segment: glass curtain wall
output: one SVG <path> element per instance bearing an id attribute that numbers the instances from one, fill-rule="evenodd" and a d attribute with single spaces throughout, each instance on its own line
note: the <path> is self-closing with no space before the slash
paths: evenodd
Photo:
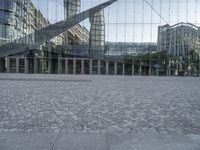
<path id="1" fill-rule="evenodd" d="M 12 19 L 13 13 L 13 9 L 14 5 L 12 1 L 13 0 L 6 0 L 8 1 L 2 0 L 0 0 L 0 46 L 6 43 L 11 41 L 11 27 L 13 23 L 13 17 Z"/>
<path id="2" fill-rule="evenodd" d="M 150 73 L 158 74 L 159 72 L 165 74 L 162 70 L 165 70 L 169 67 L 174 68 L 171 70 L 177 70 L 177 68 L 184 68 L 184 66 L 178 67 L 182 63 L 193 65 L 193 60 L 188 60 L 193 53 L 197 53 L 199 55 L 200 32 L 199 28 L 200 24 L 200 0 L 118 0 L 118 1 L 87 19 L 69 30 L 66 35 L 61 35 L 57 38 L 47 42 L 48 44 L 43 46 L 44 49 L 49 51 L 52 53 L 51 57 L 57 57 L 58 52 L 64 57 L 99 57 L 103 59 L 109 59 L 126 62 L 135 61 L 135 67 L 138 72 Z M 0 45 L 13 40 L 18 37 L 37 30 L 46 26 L 67 18 L 79 12 L 95 6 L 108 0 L 30 0 L 0 0 Z M 168 28 L 166 31 L 165 25 Z M 41 17 L 40 21 L 37 20 Z"/>
<path id="3" fill-rule="evenodd" d="M 90 19 L 91 26 L 90 31 L 90 53 L 91 57 L 100 58 L 104 57 L 105 40 L 105 25 L 104 10 L 101 11 L 93 15 Z"/>
<path id="4" fill-rule="evenodd" d="M 72 16 L 76 14 L 80 11 L 80 0 L 64 0 L 64 11 L 65 19 L 68 19 Z M 67 46 L 67 44 L 70 45 L 74 45 L 75 41 L 74 43 L 73 40 L 70 40 L 69 35 L 70 33 L 68 32 L 70 31 L 66 32 L 65 37 L 65 42 Z"/>

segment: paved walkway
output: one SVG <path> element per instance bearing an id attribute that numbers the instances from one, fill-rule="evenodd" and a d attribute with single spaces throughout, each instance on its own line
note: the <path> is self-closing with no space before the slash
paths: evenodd
<path id="1" fill-rule="evenodd" d="M 93 76 L 47 75 L 34 75 L 0 74 L 0 150 L 61 150 L 65 149 L 70 150 L 200 150 L 200 92 L 200 78 L 153 77 Z"/>
<path id="2" fill-rule="evenodd" d="M 87 76 L 53 75 L 27 75 L 5 74 L 0 74 L 0 132 L 22 132 L 26 133 L 37 132 L 87 133 L 105 133 L 109 132 L 114 133 L 151 134 L 180 134 L 184 135 L 193 134 L 200 134 L 200 78 L 186 78 L 164 77 L 158 77 L 106 76 Z"/>
<path id="3" fill-rule="evenodd" d="M 64 134 L 56 133 L 58 134 L 52 133 L 33 133 L 29 134 L 17 133 L 14 134 L 10 133 L 2 133 L 0 136 L 0 150 L 200 150 L 200 135 L 189 135 L 185 136 L 177 135 L 134 135 L 129 134 L 127 135 L 105 134 Z"/>

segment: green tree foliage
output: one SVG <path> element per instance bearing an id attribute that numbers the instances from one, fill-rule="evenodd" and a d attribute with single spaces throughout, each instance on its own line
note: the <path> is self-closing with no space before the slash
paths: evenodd
<path id="1" fill-rule="evenodd" d="M 142 61 L 156 60 L 163 61 L 167 62 L 168 59 L 172 59 L 175 57 L 168 55 L 168 52 L 163 50 L 164 51 L 155 52 L 155 51 L 152 53 L 140 54 L 136 56 L 126 56 L 125 59 L 127 61 L 137 60 Z"/>

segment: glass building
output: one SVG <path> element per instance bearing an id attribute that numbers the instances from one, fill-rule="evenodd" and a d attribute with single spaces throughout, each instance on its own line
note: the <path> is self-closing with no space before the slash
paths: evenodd
<path id="1" fill-rule="evenodd" d="M 50 23 L 43 15 L 34 5 L 31 0 L 0 0 L 0 45 L 3 45 L 7 43 L 14 43 L 29 44 L 29 42 L 25 37 L 22 41 L 22 38 L 21 38 L 50 25 Z M 54 45 L 62 45 L 63 41 L 62 36 L 58 36 L 52 39 L 52 40 L 42 44 L 37 50 L 32 50 L 29 52 L 21 53 L 16 56 L 24 57 L 28 57 L 30 65 L 33 65 L 33 59 L 37 57 L 45 57 L 49 59 L 41 59 L 36 63 L 40 64 L 40 70 L 48 70 L 51 66 L 50 59 L 48 58 L 53 57 L 49 54 L 52 52 L 52 48 L 47 48 Z M 10 65 L 12 66 L 12 60 Z M 2 60 L 4 62 L 8 62 L 3 60 Z"/>
<path id="2" fill-rule="evenodd" d="M 101 57 L 104 55 L 105 37 L 105 23 L 104 12 L 103 10 L 90 17 L 90 22 L 91 26 L 90 28 L 90 32 L 85 31 L 87 32 L 85 33 L 89 33 L 89 38 L 88 36 L 89 42 L 89 52 L 88 55 L 94 57 Z M 73 30 L 74 27 L 73 28 L 68 30 L 68 31 L 65 35 L 65 39 L 66 43 L 70 48 L 67 50 L 70 51 L 74 53 L 72 54 L 80 55 L 77 53 L 83 53 L 85 54 L 87 52 L 82 52 L 79 50 L 80 48 L 81 47 L 76 45 L 83 45 L 83 48 L 87 48 L 85 46 L 88 42 L 86 39 L 76 39 L 72 38 L 70 30 Z M 64 0 L 65 15 L 65 19 L 67 19 L 76 14 L 80 11 L 80 7 L 81 1 L 79 0 Z M 85 30 L 87 28 L 80 28 L 80 24 L 75 26 L 76 27 L 80 29 L 84 29 Z M 72 51 L 77 51 L 75 52 Z"/>
<path id="3" fill-rule="evenodd" d="M 168 51 L 169 54 L 174 56 L 175 57 L 185 57 L 189 55 L 192 50 L 197 51 L 195 52 L 200 53 L 200 27 L 193 25 L 195 24 L 187 23 L 179 23 L 172 26 L 169 25 L 159 26 L 158 31 L 158 51 L 159 51 L 163 50 Z"/>
<path id="4" fill-rule="evenodd" d="M 67 19 L 76 14 L 80 11 L 80 0 L 64 0 L 65 14 L 65 19 Z"/>
<path id="5" fill-rule="evenodd" d="M 14 7 L 17 8 L 18 6 L 11 0 L 0 0 L 0 45 L 2 45 L 6 43 L 11 42 L 12 36 L 13 38 L 13 36 L 12 32 L 13 33 L 16 31 L 17 27 L 17 21 L 14 21 Z"/>
<path id="6" fill-rule="evenodd" d="M 90 19 L 91 26 L 90 31 L 90 54 L 92 57 L 96 57 L 100 58 L 103 57 L 105 52 L 104 53 L 105 39 L 105 23 L 104 10 L 101 10 L 101 11 L 93 15 Z"/>
<path id="7" fill-rule="evenodd" d="M 64 15 L 65 19 L 68 19 L 72 16 L 76 14 L 80 11 L 80 0 L 64 0 Z M 75 43 L 73 39 L 71 38 L 70 38 L 69 34 L 70 36 L 70 31 L 67 31 L 65 34 L 65 44 L 67 45 L 71 44 L 69 45 L 75 45 Z"/>
<path id="8" fill-rule="evenodd" d="M 26 0 L 22 1 L 22 0 L 17 1 L 13 0 L 0 0 L 0 45 L 2 45 L 9 42 L 13 42 L 17 39 L 21 37 L 29 34 L 35 31 L 45 27 L 49 25 L 50 23 L 43 16 L 41 12 L 36 9 L 31 0 Z M 23 42 L 21 41 L 16 41 L 19 42 Z"/>
<path id="9" fill-rule="evenodd" d="M 89 31 L 83 26 L 79 24 L 77 24 L 71 28 L 66 32 L 64 33 L 65 39 L 65 46 L 63 50 L 66 53 L 71 56 L 73 55 L 74 56 L 88 55 L 88 51 L 87 50 L 86 45 L 88 45 L 89 37 Z M 68 19 L 79 12 L 81 12 L 80 11 L 81 5 L 80 7 L 81 1 L 79 0 L 64 0 L 64 19 Z"/>
<path id="10" fill-rule="evenodd" d="M 199 18 L 200 6 L 200 1 L 196 0 L 173 0 L 148 0 L 144 1 L 138 0 L 118 0 L 115 3 L 92 15 L 87 19 L 75 25 L 60 35 L 51 40 L 49 39 L 44 42 L 37 50 L 37 57 L 48 57 L 52 59 L 71 58 L 99 59 L 108 60 L 112 57 L 118 57 L 122 58 L 128 55 L 139 58 L 138 56 L 142 53 L 147 56 L 145 57 L 153 68 L 160 66 L 152 64 L 161 63 L 160 67 L 167 65 L 165 60 L 159 61 L 161 55 L 160 51 L 164 51 L 168 50 L 169 54 L 173 54 L 176 60 L 180 56 L 187 57 L 192 49 L 199 54 L 200 44 L 199 26 L 200 26 Z M 7 43 L 12 42 L 16 39 L 63 20 L 68 19 L 79 12 L 81 12 L 108 1 L 109 0 L 34 0 L 0 0 L 0 45 Z M 28 56 L 35 58 L 35 49 L 33 54 Z M 51 54 L 45 55 L 45 51 Z M 25 52 L 22 56 L 27 56 Z M 2 48 L 2 52 L 6 49 Z M 98 66 L 96 62 L 94 66 Z"/>

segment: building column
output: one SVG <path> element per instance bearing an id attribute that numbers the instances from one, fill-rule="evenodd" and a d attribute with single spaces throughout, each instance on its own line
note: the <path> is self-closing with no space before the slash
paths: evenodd
<path id="1" fill-rule="evenodd" d="M 4 72 L 5 62 L 5 58 L 0 58 L 0 72 Z"/>
<path id="2" fill-rule="evenodd" d="M 45 73 L 45 69 L 44 71 L 45 65 L 44 67 L 45 64 L 43 56 L 41 59 L 40 57 L 41 61 L 41 66 L 42 64 L 41 68 L 41 72 L 42 74 Z"/>
<path id="3" fill-rule="evenodd" d="M 135 66 L 134 61 L 133 59 L 132 68 L 132 74 L 134 77 L 135 73 Z"/>
<path id="4" fill-rule="evenodd" d="M 49 73 L 52 73 L 52 58 L 50 58 L 51 56 L 47 58 L 48 64 L 48 68 L 47 68 Z"/>
<path id="5" fill-rule="evenodd" d="M 92 67 L 93 63 L 92 65 L 92 59 L 90 59 L 89 72 L 90 75 L 92 75 L 92 71 L 93 65 Z"/>
<path id="6" fill-rule="evenodd" d="M 171 67 L 170 69 L 171 64 L 171 60 L 168 60 L 167 69 L 167 76 L 171 76 Z"/>
<path id="7" fill-rule="evenodd" d="M 151 66 L 149 66 L 149 76 L 151 76 Z"/>
<path id="8" fill-rule="evenodd" d="M 61 70 L 62 66 L 61 60 L 62 59 L 58 58 L 58 74 L 61 74 Z"/>
<path id="9" fill-rule="evenodd" d="M 76 74 L 76 59 L 73 59 L 73 74 Z"/>
<path id="10" fill-rule="evenodd" d="M 159 61 L 157 61 L 156 74 L 158 77 L 159 75 Z"/>
<path id="11" fill-rule="evenodd" d="M 117 75 L 117 62 L 115 62 L 114 65 L 114 75 Z"/>
<path id="12" fill-rule="evenodd" d="M 101 60 L 98 60 L 98 75 L 102 74 L 101 73 Z"/>
<path id="13" fill-rule="evenodd" d="M 6 64 L 7 73 L 10 73 L 10 59 L 11 58 L 7 57 L 7 66 Z"/>
<path id="14" fill-rule="evenodd" d="M 152 65 L 150 61 L 149 66 L 149 76 L 151 76 L 152 69 Z"/>
<path id="15" fill-rule="evenodd" d="M 179 72 L 179 62 L 177 60 L 176 67 L 175 75 L 178 76 Z M 194 73 L 194 71 L 192 71 L 192 76 Z"/>
<path id="16" fill-rule="evenodd" d="M 84 63 L 84 59 L 81 59 L 81 74 L 84 74 L 84 68 L 85 70 Z"/>
<path id="17" fill-rule="evenodd" d="M 122 75 L 125 75 L 125 63 L 123 63 L 122 70 Z"/>
<path id="18" fill-rule="evenodd" d="M 140 61 L 139 71 L 141 77 L 142 74 L 142 63 Z"/>
<path id="19" fill-rule="evenodd" d="M 24 58 L 24 73 L 27 74 L 28 74 L 28 59 L 26 58 Z"/>
<path id="20" fill-rule="evenodd" d="M 200 54 L 198 57 L 198 67 L 197 72 L 198 70 L 197 74 L 197 77 L 200 77 Z"/>
<path id="21" fill-rule="evenodd" d="M 16 57 L 16 73 L 19 73 L 19 57 Z"/>
<path id="22" fill-rule="evenodd" d="M 68 59 L 66 57 L 65 62 L 65 74 L 68 74 Z"/>
<path id="23" fill-rule="evenodd" d="M 156 67 L 156 75 L 159 76 L 159 69 L 160 68 Z"/>
<path id="24" fill-rule="evenodd" d="M 106 75 L 110 74 L 109 73 L 109 63 L 110 62 L 106 61 Z"/>
<path id="25" fill-rule="evenodd" d="M 37 69 L 38 65 L 37 67 L 38 63 L 37 62 L 37 58 L 34 58 L 34 74 L 38 73 L 37 72 Z"/>

